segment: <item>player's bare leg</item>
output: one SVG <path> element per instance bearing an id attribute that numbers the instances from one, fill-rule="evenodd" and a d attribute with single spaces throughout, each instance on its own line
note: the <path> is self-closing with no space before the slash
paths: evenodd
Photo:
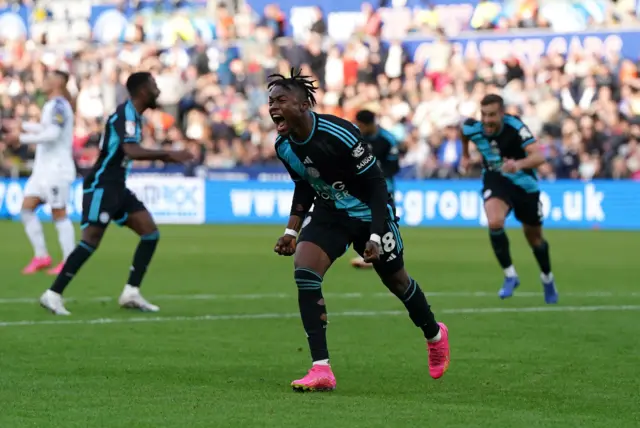
<path id="1" fill-rule="evenodd" d="M 25 196 L 22 204 L 21 213 L 21 218 L 25 232 L 30 242 L 34 252 L 34 256 L 30 262 L 23 270 L 23 274 L 32 274 L 45 269 L 51 266 L 52 261 L 47 249 L 42 224 L 35 211 L 43 202 L 40 198 L 33 196 Z"/>
<path id="2" fill-rule="evenodd" d="M 125 308 L 136 309 L 147 312 L 155 312 L 159 311 L 159 307 L 148 302 L 140 293 L 140 286 L 157 247 L 159 239 L 159 231 L 150 213 L 146 209 L 129 214 L 126 220 L 126 226 L 136 233 L 140 237 L 140 241 L 136 249 L 131 267 L 128 281 L 119 299 L 120 306 Z"/>
<path id="3" fill-rule="evenodd" d="M 49 274 L 54 275 L 58 275 L 62 270 L 65 261 L 70 255 L 74 249 L 76 244 L 75 241 L 75 230 L 73 224 L 67 215 L 66 207 L 60 208 L 52 208 L 52 217 L 57 230 L 59 242 L 62 251 L 63 257 L 62 261 L 54 268 L 48 271 Z"/>
<path id="4" fill-rule="evenodd" d="M 322 290 L 322 283 L 324 275 L 332 263 L 328 255 L 316 244 L 304 241 L 298 244 L 294 258 L 294 276 L 298 289 L 298 300 L 303 326 L 307 336 L 313 364 L 306 376 L 290 383 L 294 390 L 305 391 L 314 391 L 333 390 L 336 386 L 336 381 L 329 363 L 329 355 L 326 336 L 327 318 L 327 312 Z"/>
<path id="5" fill-rule="evenodd" d="M 510 298 L 513 294 L 515 289 L 519 286 L 520 282 L 511 258 L 509 241 L 504 227 L 506 218 L 510 208 L 505 201 L 495 197 L 486 200 L 484 206 L 488 223 L 490 239 L 493 250 L 500 265 L 504 272 L 505 277 L 503 285 L 498 294 L 501 299 Z"/>
<path id="6" fill-rule="evenodd" d="M 548 242 L 544 239 L 541 226 L 537 225 L 535 226 L 523 224 L 523 230 L 526 238 L 532 249 L 541 271 L 541 280 L 543 285 L 545 301 L 549 304 L 554 304 L 558 302 L 558 294 L 555 285 L 555 281 L 551 270 L 551 266 Z"/>
<path id="7" fill-rule="evenodd" d="M 87 261 L 99 246 L 105 231 L 105 226 L 86 225 L 83 230 L 81 240 L 68 257 L 61 271 L 50 288 L 41 296 L 40 300 L 41 306 L 57 315 L 70 315 L 70 312 L 63 306 L 62 294 L 68 285 L 80 269 Z"/>
<path id="8" fill-rule="evenodd" d="M 430 375 L 435 379 L 442 377 L 449 367 L 450 353 L 448 329 L 445 324 L 437 322 L 424 294 L 417 282 L 411 278 L 404 267 L 394 273 L 390 274 L 384 271 L 384 262 L 379 262 L 374 266 L 381 280 L 388 289 L 403 302 L 413 323 L 421 329 L 427 342 L 429 369 Z"/>

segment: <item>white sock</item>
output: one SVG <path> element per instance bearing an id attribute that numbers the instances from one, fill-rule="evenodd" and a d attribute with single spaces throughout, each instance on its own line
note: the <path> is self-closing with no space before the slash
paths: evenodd
<path id="1" fill-rule="evenodd" d="M 548 283 L 552 281 L 553 281 L 553 275 L 551 272 L 547 275 L 543 273 L 540 274 L 541 279 L 544 283 Z"/>
<path id="2" fill-rule="evenodd" d="M 440 330 L 437 334 L 437 335 L 430 339 L 428 339 L 428 342 L 432 343 L 437 342 L 441 340 L 441 334 Z"/>
<path id="3" fill-rule="evenodd" d="M 45 239 L 41 223 L 37 216 L 33 211 L 23 210 L 21 213 L 21 217 L 25 231 L 33 249 L 35 257 L 44 257 L 48 256 Z"/>
<path id="4" fill-rule="evenodd" d="M 76 244 L 75 241 L 75 230 L 73 225 L 70 219 L 66 218 L 55 222 L 56 227 L 58 234 L 59 243 L 62 250 L 63 256 L 63 260 L 66 260 L 71 253 L 74 249 Z"/>
<path id="5" fill-rule="evenodd" d="M 329 360 L 327 359 L 323 359 L 325 360 L 321 360 L 315 361 L 314 360 L 313 365 L 328 366 L 329 366 Z"/>
<path id="6" fill-rule="evenodd" d="M 506 277 L 513 278 L 511 277 L 516 277 L 517 275 L 516 271 L 513 265 L 512 265 L 505 269 L 504 268 L 504 273 Z"/>

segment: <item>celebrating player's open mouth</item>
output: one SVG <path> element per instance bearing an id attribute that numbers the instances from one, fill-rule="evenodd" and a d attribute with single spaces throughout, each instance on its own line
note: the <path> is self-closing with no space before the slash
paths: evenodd
<path id="1" fill-rule="evenodd" d="M 275 113 L 270 115 L 273 121 L 276 126 L 276 129 L 279 135 L 286 135 L 288 132 L 289 128 L 286 121 L 282 115 L 280 114 Z"/>

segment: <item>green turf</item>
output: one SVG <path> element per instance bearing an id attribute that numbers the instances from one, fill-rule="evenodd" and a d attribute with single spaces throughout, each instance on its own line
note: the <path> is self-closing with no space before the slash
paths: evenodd
<path id="1" fill-rule="evenodd" d="M 495 308 L 547 308 L 542 299 L 534 260 L 517 229 L 510 232 L 514 258 L 523 282 L 520 295 L 504 302 L 495 297 L 501 278 L 489 246 L 486 231 L 404 229 L 407 267 L 425 290 L 436 292 L 430 299 L 437 316 L 451 327 L 452 365 L 441 381 L 429 379 L 422 336 L 403 313 L 403 306 L 385 293 L 371 272 L 353 270 L 346 259 L 339 261 L 327 275 L 324 288 L 330 313 L 329 340 L 339 389 L 329 394 L 295 394 L 287 385 L 309 368 L 305 338 L 298 318 L 291 259 L 277 257 L 271 250 L 282 227 L 162 227 L 162 241 L 143 288 L 148 299 L 162 307 L 160 314 L 150 315 L 121 311 L 114 301 L 100 301 L 100 297 L 117 298 L 125 281 L 136 240 L 128 231 L 112 228 L 102 246 L 68 289 L 70 318 L 55 318 L 24 298 L 37 298 L 51 280 L 45 274 L 25 278 L 18 273 L 31 254 L 19 224 L 0 222 L 0 279 L 0 428 L 44 427 L 185 428 L 210 427 L 465 427 L 637 427 L 640 414 L 638 407 L 638 325 L 640 294 L 636 294 L 640 234 L 595 232 L 548 232 L 561 298 L 560 308 L 596 308 L 592 311 L 524 312 L 495 312 Z M 57 252 L 56 236 L 48 224 L 48 243 Z M 236 318 L 267 313 L 269 318 Z M 70 320 L 77 324 L 45 324 Z M 107 319 L 98 325 L 83 321 Z M 598 297 L 588 292 L 609 292 Z"/>

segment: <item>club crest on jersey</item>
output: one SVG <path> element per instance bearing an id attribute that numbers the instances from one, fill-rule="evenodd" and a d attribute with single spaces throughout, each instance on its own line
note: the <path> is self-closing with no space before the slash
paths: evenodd
<path id="1" fill-rule="evenodd" d="M 359 144 L 353 149 L 352 154 L 353 158 L 357 158 L 363 155 L 365 151 L 365 148 L 361 145 L 363 144 Z"/>
<path id="2" fill-rule="evenodd" d="M 498 143 L 494 140 L 492 140 L 490 144 L 491 148 L 493 154 L 498 155 L 500 155 L 500 151 Z"/>
<path id="3" fill-rule="evenodd" d="M 136 132 L 136 126 L 135 122 L 131 121 L 126 121 L 125 124 L 125 131 L 127 136 L 131 136 L 131 137 L 135 136 Z"/>
<path id="4" fill-rule="evenodd" d="M 320 176 L 320 172 L 315 168 L 311 167 L 307 167 L 306 170 L 308 175 L 313 178 L 319 178 Z"/>
<path id="5" fill-rule="evenodd" d="M 532 133 L 525 127 L 527 126 L 523 127 L 519 130 L 519 134 L 522 140 L 527 140 L 533 137 Z"/>

